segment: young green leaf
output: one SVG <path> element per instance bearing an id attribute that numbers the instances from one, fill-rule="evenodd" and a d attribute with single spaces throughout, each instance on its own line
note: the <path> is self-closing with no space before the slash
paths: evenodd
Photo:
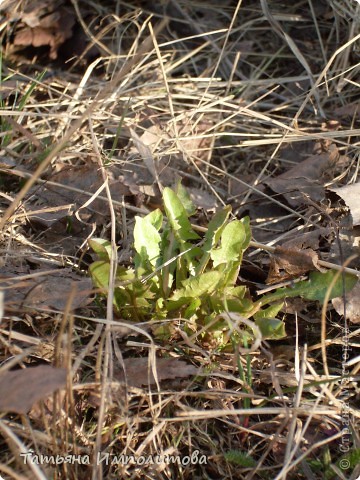
<path id="1" fill-rule="evenodd" d="M 251 234 L 250 219 L 247 215 L 246 217 L 244 217 L 239 221 L 243 224 L 245 231 L 245 238 L 243 246 L 243 250 L 246 250 L 248 247 L 250 243 L 251 239 Z"/>
<path id="2" fill-rule="evenodd" d="M 191 319 L 196 313 L 199 308 L 200 308 L 201 304 L 202 303 L 200 298 L 196 298 L 192 300 L 186 309 L 184 313 L 184 318 Z"/>
<path id="3" fill-rule="evenodd" d="M 191 277 L 183 282 L 183 288 L 177 289 L 170 298 L 167 305 L 169 312 L 184 305 L 190 303 L 194 300 L 206 294 L 210 295 L 216 288 L 221 278 L 221 273 L 217 271 L 210 271 L 195 277 Z"/>
<path id="4" fill-rule="evenodd" d="M 89 245 L 99 257 L 99 260 L 106 261 L 110 261 L 112 251 L 111 247 L 111 243 L 107 240 L 99 238 L 93 238 L 89 240 Z"/>
<path id="5" fill-rule="evenodd" d="M 324 273 L 315 271 L 314 272 L 310 272 L 308 280 L 301 281 L 295 284 L 294 287 L 286 287 L 280 288 L 273 293 L 262 297 L 260 301 L 262 305 L 289 297 L 294 297 L 299 296 L 307 300 L 316 300 L 323 302 L 333 280 L 338 273 L 334 270 L 330 270 Z M 347 273 L 339 275 L 331 291 L 329 299 L 341 296 L 344 290 L 347 292 L 353 288 L 357 282 L 358 278 L 350 274 Z M 345 282 L 343 282 L 343 277 L 344 275 Z"/>
<path id="6" fill-rule="evenodd" d="M 182 297 L 195 298 L 199 297 L 206 293 L 209 294 L 213 292 L 216 288 L 218 283 L 221 278 L 220 272 L 216 271 L 210 271 L 196 277 L 192 277 L 188 279 L 183 282 L 183 288 L 176 290 L 170 300 L 176 300 Z"/>
<path id="7" fill-rule="evenodd" d="M 179 181 L 176 186 L 175 190 L 178 197 L 180 201 L 184 207 L 188 216 L 194 215 L 196 211 L 196 209 L 187 190 L 184 188 L 180 181 Z"/>
<path id="8" fill-rule="evenodd" d="M 243 299 L 247 291 L 247 287 L 243 285 L 238 285 L 240 286 L 235 286 L 227 287 L 225 290 L 224 294 L 230 298 L 233 297 L 235 297 L 239 299 Z"/>
<path id="9" fill-rule="evenodd" d="M 345 464 L 345 465 L 349 465 L 349 468 L 354 468 L 359 465 L 360 465 L 360 448 L 354 448 L 353 446 L 353 448 L 339 459 L 338 459 L 336 463 L 339 469 L 340 468 L 341 470 L 341 466 Z"/>
<path id="10" fill-rule="evenodd" d="M 157 266 L 160 256 L 161 235 L 148 217 L 149 216 L 142 218 L 137 216 L 135 217 L 134 238 L 134 246 L 140 258 L 139 266 L 141 266 L 146 269 L 149 261 L 153 268 Z"/>
<path id="11" fill-rule="evenodd" d="M 226 461 L 240 466 L 246 468 L 252 468 L 256 466 L 256 462 L 248 453 L 237 450 L 231 450 L 227 452 L 226 452 L 224 456 L 224 457 Z"/>
<path id="12" fill-rule="evenodd" d="M 259 318 L 255 320 L 256 325 L 258 326 L 262 334 L 263 339 L 270 339 L 275 340 L 280 339 L 286 337 L 285 324 L 281 320 L 274 318 L 269 318 L 263 317 L 265 318 Z"/>
<path id="13" fill-rule="evenodd" d="M 231 212 L 231 206 L 225 206 L 223 209 L 215 213 L 215 214 L 209 223 L 206 234 L 205 233 L 203 249 L 206 252 L 210 252 L 214 248 L 215 248 L 220 239 L 222 233 L 225 227 L 227 221 Z"/>
<path id="14" fill-rule="evenodd" d="M 163 223 L 163 215 L 160 209 L 155 209 L 144 217 L 147 220 L 155 227 L 158 232 L 161 228 Z"/>
<path id="15" fill-rule="evenodd" d="M 219 248 L 212 249 L 210 253 L 213 262 L 213 266 L 216 267 L 221 264 L 227 264 L 230 262 L 240 262 L 244 248 L 244 244 L 246 240 L 246 234 L 244 225 L 240 221 L 236 220 L 226 225 L 221 235 L 221 244 Z"/>
<path id="16" fill-rule="evenodd" d="M 202 249 L 204 253 L 203 254 L 196 269 L 196 275 L 203 273 L 207 265 L 210 258 L 210 254 L 211 250 L 215 248 L 220 239 L 222 233 L 225 227 L 231 211 L 231 206 L 226 206 L 221 210 L 215 213 L 215 214 L 209 223 L 204 239 L 204 243 Z"/>
<path id="17" fill-rule="evenodd" d="M 265 309 L 260 310 L 256 312 L 253 316 L 255 320 L 255 321 L 264 318 L 275 318 L 283 306 L 283 302 L 279 303 L 278 303 L 271 305 Z"/>
<path id="18" fill-rule="evenodd" d="M 89 270 L 93 282 L 97 288 L 103 289 L 107 291 L 109 284 L 110 269 L 110 265 L 109 261 L 102 260 L 94 262 L 90 265 Z"/>
<path id="19" fill-rule="evenodd" d="M 43 70 L 43 72 L 41 72 L 36 76 L 35 80 L 31 83 L 21 99 L 18 107 L 21 112 L 30 99 L 33 92 L 38 86 L 45 75 L 47 70 Z"/>
<path id="20" fill-rule="evenodd" d="M 164 206 L 167 216 L 169 222 L 177 238 L 181 242 L 185 242 L 189 240 L 198 239 L 199 237 L 192 229 L 191 224 L 188 218 L 188 215 L 184 207 L 179 198 L 174 191 L 167 187 L 163 190 L 163 196 Z"/>

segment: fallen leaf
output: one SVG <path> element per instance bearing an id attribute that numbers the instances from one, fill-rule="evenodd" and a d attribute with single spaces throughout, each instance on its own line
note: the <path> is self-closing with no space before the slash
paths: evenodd
<path id="1" fill-rule="evenodd" d="M 9 169 L 13 168 L 16 166 L 16 162 L 10 157 L 4 156 L 0 156 L 0 168 Z"/>
<path id="2" fill-rule="evenodd" d="M 326 179 L 339 158 L 339 153 L 336 145 L 330 145 L 327 151 L 320 154 L 316 154 L 309 157 L 289 170 L 274 178 L 270 179 L 265 182 L 274 192 L 282 194 L 291 207 L 298 207 L 306 202 L 304 196 L 308 195 L 314 201 L 319 202 L 324 196 L 324 189 L 323 184 Z"/>
<path id="3" fill-rule="evenodd" d="M 319 236 L 329 231 L 325 229 L 322 229 L 304 234 L 287 242 L 280 246 L 276 247 L 274 252 L 271 256 L 270 266 L 268 276 L 266 280 L 266 284 L 272 284 L 297 277 L 313 270 L 321 270 L 318 263 L 319 258 L 314 249 L 319 247 Z"/>
<path id="4" fill-rule="evenodd" d="M 161 198 L 161 194 L 157 184 L 164 186 L 172 186 L 175 182 L 177 175 L 181 177 L 181 172 L 185 167 L 184 162 L 175 156 L 171 156 L 166 154 L 158 155 L 158 149 L 164 150 L 164 145 L 161 143 L 169 140 L 169 135 L 163 132 L 160 126 L 155 124 L 150 127 L 140 136 L 136 135 L 135 131 L 129 130 L 134 143 L 131 152 L 135 157 L 140 154 L 142 162 L 127 162 L 124 166 L 122 179 L 125 185 L 128 186 L 132 194 L 136 195 L 140 193 L 153 197 Z"/>
<path id="5" fill-rule="evenodd" d="M 152 197 L 151 204 L 161 204 L 161 193 L 159 187 L 174 186 L 177 179 L 182 179 L 184 171 L 190 168 L 184 161 L 183 151 L 188 158 L 198 159 L 207 158 L 212 147 L 211 137 L 203 135 L 212 124 L 204 121 L 197 124 L 193 132 L 190 120 L 185 117 L 178 124 L 178 140 L 176 144 L 170 134 L 157 124 L 150 125 L 140 137 L 130 128 L 130 134 L 134 144 L 130 151 L 135 158 L 140 155 L 142 161 L 127 162 L 124 166 L 121 178 L 124 184 L 128 187 L 133 195 L 147 195 Z M 199 195 L 199 205 L 196 201 L 197 197 L 195 193 L 194 200 L 195 206 L 203 207 L 204 201 Z M 211 204 L 217 201 L 212 197 Z M 179 145 L 181 152 L 176 150 Z"/>
<path id="6" fill-rule="evenodd" d="M 316 229 L 308 232 L 298 234 L 300 233 L 298 231 L 294 232 L 294 236 L 282 244 L 281 246 L 287 248 L 307 249 L 309 248 L 315 250 L 319 248 L 320 237 L 324 238 L 327 237 L 333 233 L 332 229 L 328 227 L 320 227 Z"/>
<path id="7" fill-rule="evenodd" d="M 260 189 L 261 185 L 256 183 L 257 175 L 254 173 L 250 174 L 242 173 L 239 177 L 245 184 L 238 181 L 234 177 L 227 180 L 228 182 L 228 191 L 232 198 L 240 198 L 249 192 L 249 188 L 247 185 L 253 186 L 256 185 L 256 188 Z M 250 190 L 251 195 L 252 194 L 253 190 Z"/>
<path id="8" fill-rule="evenodd" d="M 154 181 L 158 181 L 158 174 L 153 155 L 151 150 L 149 146 L 138 136 L 134 130 L 130 128 L 130 133 L 135 146 L 135 147 L 141 156 L 143 160 L 146 167 L 152 176 Z"/>
<path id="9" fill-rule="evenodd" d="M 2 81 L 0 85 L 0 97 L 3 102 L 8 96 L 12 95 L 19 94 L 20 89 L 19 88 L 19 82 L 10 78 L 11 79 L 3 80 Z"/>
<path id="10" fill-rule="evenodd" d="M 189 158 L 193 158 L 195 161 L 200 160 L 209 161 L 209 155 L 213 147 L 213 139 L 211 135 L 207 135 L 207 132 L 213 125 L 209 120 L 201 120 L 194 128 L 192 122 L 185 118 L 183 126 L 179 130 L 179 139 L 181 148 Z M 203 166 L 200 162 L 198 167 L 203 168 Z"/>
<path id="11" fill-rule="evenodd" d="M 358 100 L 356 101 L 348 104 L 341 107 L 335 109 L 334 112 L 335 115 L 341 117 L 347 117 L 345 116 L 353 117 L 357 117 L 357 119 L 360 119 L 360 103 Z"/>
<path id="12" fill-rule="evenodd" d="M 312 270 L 320 269 L 318 265 L 318 256 L 314 250 L 310 249 L 302 250 L 294 249 L 290 249 L 278 246 L 272 255 L 270 267 L 268 276 L 266 280 L 266 284 L 271 284 L 297 277 Z"/>
<path id="13" fill-rule="evenodd" d="M 59 5 L 59 1 L 52 4 L 44 0 L 43 2 L 38 2 L 27 7 L 21 17 L 21 22 L 16 29 L 13 42 L 15 46 L 27 47 L 32 45 L 33 47 L 50 46 L 49 57 L 52 59 L 56 59 L 58 55 L 58 49 L 66 40 L 72 36 L 76 18 L 73 11 L 63 6 Z"/>
<path id="14" fill-rule="evenodd" d="M 317 419 L 312 423 L 308 425 L 304 429 L 302 424 L 305 420 L 301 418 L 298 418 L 299 428 L 303 428 L 304 432 L 299 441 L 298 446 L 299 451 L 307 454 L 309 465 L 313 457 L 314 459 L 316 454 L 309 452 L 309 446 L 313 445 L 317 442 L 328 440 L 333 436 L 338 433 L 338 430 L 329 424 L 327 424 Z M 277 463 L 281 464 L 285 461 L 288 441 L 288 426 L 282 431 L 283 437 L 280 436 L 271 443 L 271 450 Z M 304 470 L 306 478 L 314 478 L 312 475 L 306 476 L 306 470 Z M 310 472 L 311 474 L 311 470 L 308 466 Z"/>
<path id="15" fill-rule="evenodd" d="M 360 226 L 360 201 L 359 203 L 360 195 L 360 182 L 352 184 L 343 186 L 339 188 L 330 188 L 329 190 L 336 193 L 339 197 L 343 199 L 343 200 L 348 207 L 350 211 L 352 218 L 354 228 L 356 226 Z"/>
<path id="16" fill-rule="evenodd" d="M 85 165 L 68 167 L 58 163 L 55 167 L 60 170 L 49 176 L 46 183 L 40 186 L 33 187 L 30 192 L 32 204 L 27 204 L 28 220 L 34 230 L 43 230 L 39 242 L 43 248 L 49 252 L 69 256 L 77 255 L 79 248 L 93 231 L 94 225 L 100 227 L 105 224 L 110 213 L 109 205 L 105 190 L 99 191 L 104 183 L 97 165 L 90 161 Z M 112 165 L 106 168 L 109 181 L 108 182 L 112 199 L 118 202 L 122 200 L 124 196 L 131 195 L 129 188 L 125 186 L 119 178 L 122 171 L 117 165 Z"/>
<path id="17" fill-rule="evenodd" d="M 40 271 L 33 272 L 41 274 L 34 276 L 19 273 L 15 274 L 13 268 L 11 273 L 3 267 L 0 270 L 0 286 L 5 292 L 5 308 L 10 308 L 15 309 L 23 306 L 33 308 L 64 310 L 70 297 L 75 290 L 75 294 L 72 297 L 71 309 L 76 309 L 85 306 L 91 301 L 92 287 L 92 283 L 90 279 L 79 275 L 67 268 L 55 270 L 50 274 L 48 272 L 42 276 Z"/>
<path id="18" fill-rule="evenodd" d="M 252 231 L 255 240 L 261 243 L 268 243 L 274 239 L 274 235 L 278 232 L 279 234 L 290 230 L 294 220 L 288 216 L 286 210 L 264 197 L 257 193 L 253 193 L 249 199 L 250 200 L 239 209 L 239 215 L 242 216 L 248 215 L 251 219 L 256 219 Z M 277 219 L 276 223 L 272 229 L 262 228 L 261 223 L 266 221 Z M 257 185 L 256 188 L 260 191 L 264 191 L 265 189 L 264 185 Z"/>
<path id="19" fill-rule="evenodd" d="M 45 227 L 52 226 L 54 223 L 67 218 L 74 212 L 79 209 L 79 217 L 85 222 L 89 223 L 97 220 L 101 221 L 109 212 L 108 201 L 96 197 L 90 204 L 83 208 L 82 207 L 103 184 L 103 179 L 96 165 L 89 162 L 89 164 L 80 166 L 65 167 L 50 176 L 47 183 L 42 186 L 41 188 L 37 187 L 31 190 L 38 202 L 40 201 L 43 207 L 54 207 L 54 211 L 36 214 L 36 217 L 31 216 L 32 220 Z M 110 190 L 113 200 L 120 201 L 122 196 L 131 195 L 130 191 L 119 179 L 122 170 L 114 164 L 107 169 Z M 76 233 L 76 227 L 83 228 L 83 224 L 77 226 L 78 220 L 72 215 L 72 234 Z M 69 208 L 60 210 L 60 206 L 71 204 L 72 208 Z M 39 210 L 39 205 L 35 205 L 32 209 Z M 99 195 L 105 197 L 104 190 Z"/>
<path id="20" fill-rule="evenodd" d="M 206 211 L 215 211 L 218 205 L 217 198 L 213 194 L 208 191 L 193 187 L 185 187 L 190 196 L 192 202 L 196 207 L 204 209 Z"/>
<path id="21" fill-rule="evenodd" d="M 313 140 L 305 140 L 307 141 L 292 142 L 288 144 L 284 144 L 280 151 L 279 156 L 282 161 L 290 162 L 295 165 L 300 163 L 305 160 L 309 157 L 313 155 L 317 155 L 323 153 L 323 147 L 321 142 Z"/>
<path id="22" fill-rule="evenodd" d="M 126 376 L 126 381 L 129 386 L 140 387 L 144 385 L 156 384 L 152 369 L 152 365 L 147 357 L 142 358 L 129 358 L 124 360 Z M 165 380 L 172 380 L 176 378 L 180 378 L 187 377 L 191 375 L 195 375 L 198 371 L 196 367 L 176 358 L 158 358 L 156 361 L 156 367 L 157 379 L 159 382 Z M 115 374 L 115 378 L 121 382 L 124 382 L 124 372 L 120 370 Z"/>
<path id="23" fill-rule="evenodd" d="M 360 323 L 360 282 L 358 282 L 353 289 L 345 294 L 346 308 L 346 318 L 352 322 L 356 324 Z M 344 301 L 343 297 L 337 297 L 332 300 L 332 304 L 334 308 L 339 315 L 344 315 Z"/>
<path id="24" fill-rule="evenodd" d="M 44 365 L 34 367 L 30 367 L 25 369 L 10 371 L 0 374 L 0 411 L 9 412 L 14 412 L 20 414 L 26 414 L 31 408 L 34 403 L 47 397 L 55 391 L 65 387 L 67 373 L 65 368 L 56 368 Z"/>
<path id="25" fill-rule="evenodd" d="M 58 275 L 50 275 L 46 277 L 44 281 L 38 283 L 33 287 L 24 300 L 24 304 L 29 307 L 48 309 L 55 309 L 60 311 L 64 310 L 71 295 L 72 297 L 71 309 L 77 309 L 86 305 L 93 300 L 90 298 L 92 291 L 92 281 L 88 278 L 84 278 L 78 277 L 75 281 L 70 273 L 60 272 Z"/>

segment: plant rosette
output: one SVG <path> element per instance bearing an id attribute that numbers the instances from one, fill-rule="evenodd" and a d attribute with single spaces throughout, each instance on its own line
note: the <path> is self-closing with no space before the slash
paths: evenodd
<path id="1" fill-rule="evenodd" d="M 184 187 L 179 183 L 175 190 L 166 187 L 163 192 L 164 215 L 159 208 L 143 217 L 135 216 L 134 239 L 135 256 L 133 269 L 118 265 L 114 293 L 114 310 L 122 318 L 139 322 L 155 320 L 154 332 L 157 337 L 170 337 L 173 331 L 171 319 L 182 320 L 183 330 L 202 343 L 209 344 L 218 349 L 230 348 L 234 345 L 250 347 L 251 351 L 259 346 L 262 339 L 280 339 L 286 336 L 284 321 L 277 318 L 285 298 L 299 296 L 307 300 L 317 300 L 322 302 L 331 288 L 329 299 L 342 295 L 344 290 L 349 292 L 358 279 L 349 273 L 338 275 L 336 271 L 311 272 L 308 279 L 297 282 L 294 287 L 283 287 L 254 301 L 247 287 L 239 283 L 239 274 L 244 253 L 251 241 L 250 219 L 246 217 L 239 220 L 230 219 L 231 207 L 227 206 L 215 213 L 202 239 L 194 230 L 190 221 L 195 209 Z M 107 296 L 109 285 L 111 246 L 107 240 L 95 238 L 89 241 L 90 246 L 98 256 L 98 260 L 90 265 L 89 271 L 94 284 Z"/>

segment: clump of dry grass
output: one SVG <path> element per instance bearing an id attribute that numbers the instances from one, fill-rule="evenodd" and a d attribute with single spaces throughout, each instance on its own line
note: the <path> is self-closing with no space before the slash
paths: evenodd
<path id="1" fill-rule="evenodd" d="M 210 193 L 220 203 L 231 203 L 238 214 L 250 213 L 254 237 L 272 245 L 313 225 L 326 225 L 326 217 L 314 209 L 290 207 L 280 195 L 271 199 L 260 183 L 277 175 L 294 163 L 294 155 L 307 157 L 313 143 L 334 144 L 348 161 L 340 176 L 328 182 L 354 183 L 358 174 L 358 111 L 352 107 L 358 100 L 357 72 L 359 64 L 360 6 L 355 2 L 314 2 L 310 0 L 287 5 L 282 2 L 172 2 L 154 7 L 149 2 L 72 2 L 79 14 L 85 11 L 98 20 L 88 23 L 84 14 L 79 20 L 101 55 L 85 67 L 60 68 L 41 76 L 42 65 L 3 57 L 3 69 L 13 90 L 1 106 L 1 156 L 14 165 L 2 165 L 1 234 L 4 272 L 24 272 L 23 265 L 69 266 L 86 275 L 85 243 L 92 234 L 111 239 L 115 262 L 131 245 L 134 212 L 146 212 L 152 205 L 134 203 L 134 196 L 113 200 L 114 192 L 106 186 L 98 196 L 106 207 L 106 215 L 72 249 L 62 252 L 31 223 L 33 205 L 39 210 L 50 207 L 37 201 L 37 193 L 45 180 L 52 181 L 57 189 L 78 194 L 74 185 L 54 183 L 52 173 L 64 168 L 90 167 L 100 172 L 105 185 L 112 165 L 124 171 L 139 159 L 131 148 L 131 128 L 140 135 L 152 127 L 158 137 L 151 153 L 157 163 L 164 159 L 183 173 L 187 184 Z M 247 356 L 205 349 L 180 333 L 165 344 L 153 338 L 151 324 L 132 325 L 113 317 L 111 294 L 105 306 L 92 303 L 75 312 L 26 307 L 25 301 L 6 310 L 0 326 L 0 361 L 3 369 L 47 362 L 68 368 L 67 389 L 33 408 L 28 415 L 3 414 L 0 420 L 0 475 L 6 478 L 68 479 L 97 478 L 246 478 L 358 478 L 358 467 L 342 468 L 339 462 L 347 451 L 359 449 L 357 396 L 358 364 L 346 367 L 342 357 L 345 347 L 358 348 L 359 329 L 347 323 L 330 308 L 322 312 L 318 305 L 290 305 L 287 316 L 288 336 L 287 341 L 266 343 L 255 353 Z M 149 355 L 149 365 L 156 370 L 155 357 L 181 357 L 199 368 L 199 376 L 140 388 L 116 380 L 116 371 L 123 369 L 125 359 Z M 256 289 L 263 285 L 264 260 L 259 250 L 247 258 L 244 279 Z M 25 463 L 20 454 L 32 450 L 35 455 L 80 455 L 86 463 Z M 1 26 L 5 43 L 12 39 L 5 34 L 13 27 L 5 19 Z M 139 465 L 120 456 L 149 459 L 160 458 Z M 64 229 L 57 238 L 70 242 L 68 230 Z M 293 158 L 283 155 L 285 147 L 294 149 Z M 175 462 L 166 462 L 170 455 L 178 456 Z"/>

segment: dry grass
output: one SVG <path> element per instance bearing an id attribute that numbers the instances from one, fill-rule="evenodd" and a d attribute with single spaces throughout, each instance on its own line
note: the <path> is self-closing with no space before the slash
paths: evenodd
<path id="1" fill-rule="evenodd" d="M 82 15 L 81 21 L 102 55 L 92 63 L 67 69 L 55 67 L 41 78 L 42 65 L 12 58 L 8 53 L 10 22 L 1 23 L 4 42 L 3 72 L 17 81 L 14 93 L 4 101 L 1 110 L 1 156 L 14 161 L 14 167 L 0 166 L 2 267 L 15 273 L 29 261 L 31 265 L 67 266 L 86 275 L 85 243 L 90 234 L 112 240 L 114 268 L 120 253 L 131 247 L 134 214 L 152 209 L 152 205 L 132 203 L 128 197 L 115 200 L 108 185 L 97 195 L 107 206 L 107 213 L 72 251 L 65 254 L 32 225 L 32 207 L 43 210 L 50 207 L 37 202 L 36 192 L 48 178 L 58 190 L 77 193 L 73 185 L 59 185 L 50 174 L 64 167 L 90 166 L 101 173 L 105 186 L 110 164 L 124 169 L 139 159 L 131 148 L 130 127 L 140 135 L 154 125 L 160 137 L 152 152 L 156 162 L 167 157 L 184 175 L 187 184 L 208 191 L 221 204 L 232 203 L 236 215 L 250 214 L 254 238 L 272 246 L 299 232 L 327 224 L 326 215 L 309 207 L 293 208 L 279 194 L 272 197 L 258 185 L 292 166 L 293 160 L 282 153 L 289 147 L 305 159 L 315 141 L 335 145 L 349 161 L 327 185 L 353 183 L 357 180 L 359 164 L 359 112 L 340 118 L 336 111 L 359 100 L 360 28 L 360 5 L 354 1 L 300 1 L 294 4 L 275 1 L 167 2 L 166 16 L 160 3 L 153 9 L 151 2 L 117 2 L 71 2 L 77 9 L 101 18 L 97 28 Z M 339 463 L 348 444 L 352 452 L 359 448 L 359 363 L 348 367 L 340 360 L 346 345 L 355 353 L 359 346 L 359 329 L 352 325 L 344 336 L 344 320 L 330 306 L 322 311 L 318 305 L 298 306 L 286 315 L 288 338 L 279 342 L 264 342 L 260 350 L 247 356 L 207 349 L 180 333 L 165 345 L 153 335 L 149 324 L 129 324 L 114 318 L 110 294 L 105 307 L 95 302 L 73 313 L 69 306 L 61 311 L 15 305 L 6 310 L 0 326 L 0 362 L 3 370 L 16 365 L 22 367 L 46 362 L 68 368 L 67 388 L 24 415 L 2 414 L 0 420 L 0 476 L 7 479 L 106 479 L 119 478 L 194 479 L 217 478 L 242 479 L 355 479 L 360 475 L 359 466 L 341 470 Z M 124 367 L 124 359 L 149 355 L 149 365 L 156 368 L 155 357 L 178 356 L 199 368 L 198 377 L 137 388 L 117 382 L 115 373 Z M 162 461 L 141 465 L 126 461 L 110 462 L 116 456 L 176 455 L 183 460 L 196 452 L 203 461 L 185 464 Z M 91 464 L 63 463 L 58 465 L 25 463 L 20 454 L 31 450 L 39 455 L 80 455 Z M 264 270 L 265 255 L 258 250 L 244 259 L 249 271 Z M 265 287 L 260 280 L 253 280 L 252 291 Z M 56 237 L 71 242 L 66 228 Z M 271 214 L 273 205 L 284 208 Z"/>

